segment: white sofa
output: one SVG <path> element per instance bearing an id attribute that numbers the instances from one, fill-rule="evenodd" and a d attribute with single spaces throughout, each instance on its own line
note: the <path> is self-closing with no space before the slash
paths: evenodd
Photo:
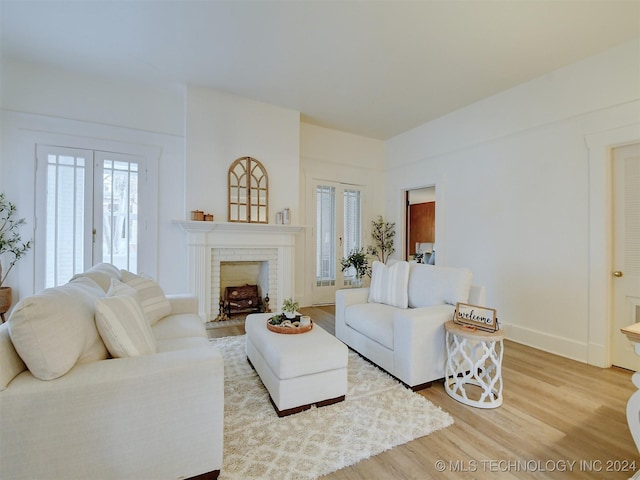
<path id="1" fill-rule="evenodd" d="M 467 269 L 420 264 L 413 262 L 397 262 L 388 267 L 374 261 L 371 288 L 341 289 L 336 294 L 335 334 L 337 338 L 414 390 L 428 387 L 434 381 L 444 377 L 445 355 L 445 335 L 444 324 L 453 317 L 456 302 L 484 305 L 485 299 L 485 287 L 472 286 L 472 273 Z"/>
<path id="2" fill-rule="evenodd" d="M 221 354 L 208 340 L 195 297 L 184 295 L 165 296 L 157 284 L 119 270 L 109 264 L 101 264 L 63 285 L 23 299 L 16 305 L 7 323 L 0 326 L 0 478 L 61 480 L 80 479 L 140 479 L 217 478 L 222 465 L 224 368 Z M 131 335 L 122 333 L 120 322 L 127 328 L 135 324 L 130 318 L 142 319 L 150 324 L 139 323 Z M 116 305 L 131 308 L 133 313 L 105 318 L 116 311 Z M 120 358 L 111 358 L 118 348 L 124 349 Z"/>

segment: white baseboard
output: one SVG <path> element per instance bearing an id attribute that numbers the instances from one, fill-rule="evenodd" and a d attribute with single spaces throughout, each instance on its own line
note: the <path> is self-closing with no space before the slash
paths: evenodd
<path id="1" fill-rule="evenodd" d="M 603 368 L 607 368 L 611 366 L 611 362 L 608 355 L 608 352 L 605 346 L 601 344 L 589 343 L 588 346 L 588 364 L 596 366 Z"/>
<path id="2" fill-rule="evenodd" d="M 509 340 L 548 352 L 585 363 L 589 363 L 589 347 L 587 343 L 543 332 L 512 324 L 503 323 L 502 326 L 505 332 L 505 337 Z"/>

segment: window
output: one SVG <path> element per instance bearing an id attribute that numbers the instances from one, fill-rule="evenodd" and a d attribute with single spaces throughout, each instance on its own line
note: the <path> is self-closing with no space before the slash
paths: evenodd
<path id="1" fill-rule="evenodd" d="M 336 188 L 332 186 L 320 185 L 316 186 L 317 208 L 317 225 L 316 248 L 316 286 L 331 286 L 335 285 L 336 273 L 336 249 L 335 198 Z"/>
<path id="2" fill-rule="evenodd" d="M 46 162 L 46 229 L 45 288 L 65 283 L 76 273 L 83 271 L 85 264 L 85 257 L 90 247 L 86 241 L 85 234 L 86 214 L 92 210 L 86 207 L 85 194 L 86 179 L 91 177 L 93 164 L 90 152 L 81 150 L 57 149 L 57 151 L 46 152 Z"/>
<path id="3" fill-rule="evenodd" d="M 111 160 L 109 156 L 101 152 L 102 182 L 102 213 L 103 217 L 102 230 L 102 261 L 114 264 L 120 268 L 135 272 L 137 268 L 138 226 L 138 210 L 139 206 L 138 195 L 139 162 L 125 159 Z"/>
<path id="4" fill-rule="evenodd" d="M 120 268 L 135 272 L 139 272 L 138 246 L 141 242 L 139 221 L 141 188 L 146 181 L 145 157 L 98 151 L 39 145 L 37 150 L 36 237 L 36 264 L 38 289 L 64 284 L 74 275 L 83 271 L 100 262 L 109 262 Z"/>
<path id="5" fill-rule="evenodd" d="M 343 193 L 344 214 L 343 218 L 344 224 L 344 228 L 343 257 L 347 257 L 354 249 L 359 249 L 362 247 L 361 234 L 362 230 L 361 225 L 361 196 L 359 190 L 349 189 L 345 189 Z M 355 269 L 351 266 L 344 274 L 349 280 L 349 282 L 355 278 Z"/>

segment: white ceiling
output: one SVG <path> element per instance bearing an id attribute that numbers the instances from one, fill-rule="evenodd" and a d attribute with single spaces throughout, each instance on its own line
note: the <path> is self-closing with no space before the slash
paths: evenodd
<path id="1" fill-rule="evenodd" d="M 469 104 L 632 39 L 640 37 L 640 0 L 624 1 L 595 0 L 419 1 L 244 1 L 32 1 L 0 0 L 1 31 L 0 37 L 2 57 L 55 65 L 67 69 L 137 81 L 205 86 L 299 111 L 307 122 L 384 140 Z"/>

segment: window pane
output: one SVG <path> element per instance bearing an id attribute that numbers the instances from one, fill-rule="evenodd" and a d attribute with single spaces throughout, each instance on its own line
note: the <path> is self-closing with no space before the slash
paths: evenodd
<path id="1" fill-rule="evenodd" d="M 336 249 L 335 240 L 335 200 L 336 192 L 334 187 L 326 186 L 318 186 L 316 191 L 317 205 L 317 225 L 316 250 L 317 254 L 316 263 L 316 281 L 318 286 L 327 286 L 335 284 L 336 274 L 336 262 L 335 253 Z"/>
<path id="2" fill-rule="evenodd" d="M 361 235 L 361 195 L 360 190 L 344 190 L 343 198 L 344 200 L 344 230 L 343 255 L 345 258 L 352 250 L 362 248 Z M 352 267 L 344 272 L 345 277 L 350 278 L 355 277 L 355 269 Z"/>
<path id="3" fill-rule="evenodd" d="M 83 158 L 50 154 L 47 157 L 47 203 L 46 234 L 45 287 L 52 287 L 66 283 L 74 274 L 82 272 L 84 268 L 83 258 L 84 254 L 83 234 L 84 230 L 84 192 L 85 162 Z"/>
<path id="4" fill-rule="evenodd" d="M 120 268 L 136 273 L 137 269 L 138 219 L 138 182 L 137 163 L 105 160 L 103 164 L 103 210 L 102 261 L 110 263 Z"/>

